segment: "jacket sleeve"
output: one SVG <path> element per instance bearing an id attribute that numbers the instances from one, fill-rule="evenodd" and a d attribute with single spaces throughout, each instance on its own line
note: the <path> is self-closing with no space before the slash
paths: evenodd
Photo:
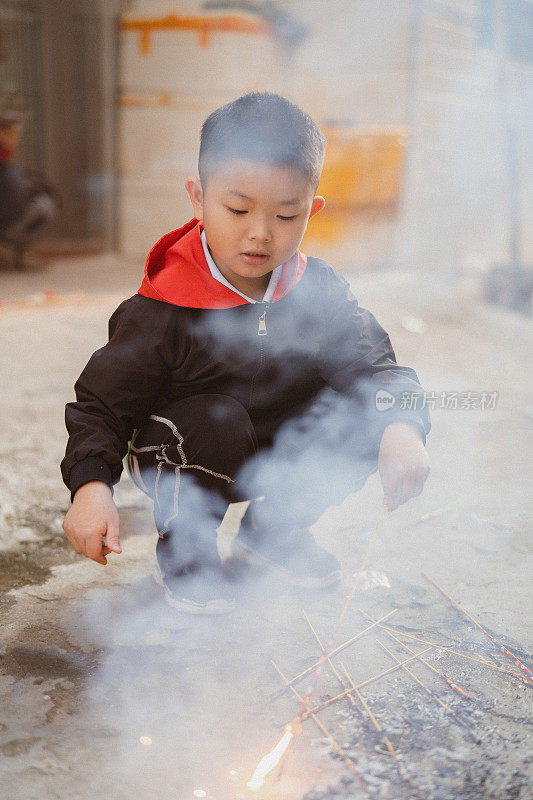
<path id="1" fill-rule="evenodd" d="M 123 302 L 109 320 L 109 342 L 94 353 L 75 384 L 76 402 L 67 403 L 65 417 L 69 437 L 61 469 L 63 480 L 73 496 L 80 486 L 92 480 L 99 480 L 112 485 L 119 480 L 122 470 L 122 462 L 134 429 L 141 426 L 152 411 L 164 387 L 168 375 L 172 344 L 177 339 L 172 334 L 173 306 L 137 295 Z"/>
<path id="2" fill-rule="evenodd" d="M 424 441 L 431 427 L 429 413 L 423 402 L 423 391 L 415 371 L 411 368 L 398 364 L 388 335 L 370 312 L 360 306 L 350 290 L 348 282 L 328 265 L 329 272 L 323 294 L 324 302 L 323 310 L 325 330 L 322 363 L 322 375 L 327 384 L 337 391 L 356 400 L 364 421 L 367 431 L 375 446 L 379 446 L 384 429 L 393 422 L 406 422 L 415 426 L 420 432 Z"/>

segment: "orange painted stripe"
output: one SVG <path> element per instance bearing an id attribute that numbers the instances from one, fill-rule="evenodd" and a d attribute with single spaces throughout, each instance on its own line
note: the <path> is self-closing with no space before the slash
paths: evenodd
<path id="1" fill-rule="evenodd" d="M 270 36 L 271 30 L 267 23 L 236 16 L 211 17 L 195 16 L 188 17 L 170 14 L 160 18 L 130 19 L 126 18 L 120 21 L 120 30 L 127 32 L 135 32 L 140 35 L 141 51 L 144 55 L 150 51 L 150 35 L 157 31 L 168 31 L 189 30 L 198 32 L 203 46 L 208 44 L 209 35 L 216 32 L 228 32 Z"/>

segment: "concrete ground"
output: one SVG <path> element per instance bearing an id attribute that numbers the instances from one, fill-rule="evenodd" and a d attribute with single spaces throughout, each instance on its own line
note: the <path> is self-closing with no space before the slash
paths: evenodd
<path id="1" fill-rule="evenodd" d="M 148 503 L 125 477 L 117 488 L 124 553 L 103 568 L 74 554 L 60 528 L 70 501 L 58 469 L 65 445 L 63 407 L 73 396 L 73 383 L 91 353 L 105 341 L 108 317 L 121 299 L 135 292 L 142 276 L 142 264 L 124 263 L 114 255 L 60 261 L 38 274 L 0 273 L 0 343 L 2 427 L 0 473 L 0 695 L 0 793 L 8 800 L 109 800 L 144 799 L 335 798 L 526 798 L 532 771 L 527 722 L 531 719 L 531 684 L 502 670 L 520 671 L 427 581 L 424 571 L 527 664 L 532 637 L 531 550 L 533 389 L 531 383 L 532 321 L 483 305 L 464 284 L 389 272 L 352 276 L 353 291 L 389 331 L 400 362 L 414 366 L 427 390 L 437 393 L 429 446 L 433 469 L 424 494 L 385 519 L 337 638 L 340 643 L 368 625 L 360 609 L 376 618 L 397 609 L 390 621 L 397 630 L 490 663 L 483 664 L 434 649 L 425 656 L 470 694 L 466 702 L 420 662 L 411 663 L 413 673 L 451 709 L 449 714 L 404 672 L 393 672 L 362 691 L 400 757 L 394 763 L 362 711 L 334 703 L 319 716 L 362 773 L 362 783 L 331 752 L 330 743 L 309 719 L 295 738 L 279 778 L 254 795 L 245 785 L 258 759 L 275 745 L 299 704 L 287 693 L 273 701 L 272 695 L 283 685 L 270 661 L 291 677 L 314 662 L 319 652 L 301 613 L 304 607 L 322 639 L 328 640 L 383 511 L 378 477 L 318 522 L 315 533 L 343 562 L 342 585 L 329 595 L 297 594 L 270 577 L 254 575 L 239 588 L 238 610 L 227 618 L 195 619 L 170 611 L 151 575 L 156 537 Z M 388 668 L 393 661 L 378 645 L 378 638 L 399 656 L 410 654 L 373 628 L 342 656 L 356 684 Z M 441 392 L 498 393 L 495 408 L 439 408 Z M 220 530 L 220 549 L 225 553 L 244 508 L 233 507 Z M 337 680 L 325 670 L 313 697 L 316 702 L 337 693 Z"/>

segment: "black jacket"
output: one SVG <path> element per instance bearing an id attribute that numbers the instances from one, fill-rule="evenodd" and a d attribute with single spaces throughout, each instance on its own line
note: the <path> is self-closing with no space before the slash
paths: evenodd
<path id="1" fill-rule="evenodd" d="M 262 444 L 270 443 L 278 427 L 287 419 L 298 416 L 327 386 L 353 400 L 354 424 L 359 426 L 371 449 L 378 450 L 383 429 L 393 421 L 412 422 L 425 437 L 430 427 L 427 409 L 408 410 L 401 401 L 403 393 L 422 393 L 415 371 L 397 364 L 388 335 L 369 312 L 360 307 L 351 293 L 347 281 L 325 262 L 309 257 L 305 270 L 285 295 L 271 303 L 243 304 L 222 308 L 193 308 L 137 294 L 122 303 L 109 320 L 109 342 L 92 356 L 75 385 L 77 401 L 66 406 L 66 423 L 69 435 L 65 457 L 61 465 L 63 480 L 72 493 L 89 480 L 101 480 L 111 485 L 119 480 L 131 433 L 171 401 L 200 394 L 226 394 L 240 401 L 249 414 Z M 384 411 L 375 400 L 377 391 L 389 398 Z"/>

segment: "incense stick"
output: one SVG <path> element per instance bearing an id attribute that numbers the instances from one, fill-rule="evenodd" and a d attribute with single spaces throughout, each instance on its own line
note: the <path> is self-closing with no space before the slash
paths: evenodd
<path id="1" fill-rule="evenodd" d="M 340 683 L 342 688 L 346 693 L 347 698 L 352 705 L 356 704 L 341 676 L 332 662 L 330 656 L 327 657 L 327 662 L 333 673 Z M 305 611 L 301 610 L 305 619 L 313 635 L 317 642 L 322 653 L 324 653 L 325 649 L 319 637 L 307 615 Z"/>
<path id="2" fill-rule="evenodd" d="M 350 592 L 347 597 L 343 608 L 337 622 L 333 636 L 339 628 L 349 605 L 355 593 L 359 579 L 370 556 L 374 545 L 382 528 L 387 515 L 386 509 L 383 513 L 369 542 L 366 553 L 360 566 L 354 578 L 354 582 Z"/>
<path id="3" fill-rule="evenodd" d="M 431 664 L 420 656 L 416 655 L 411 649 L 393 634 L 391 632 L 387 632 L 389 637 L 390 637 L 412 654 L 416 656 L 416 658 L 424 664 L 431 670 L 444 680 L 450 687 L 464 698 L 468 698 L 468 694 L 450 679 Z"/>
<path id="4" fill-rule="evenodd" d="M 408 638 L 418 642 L 426 644 L 436 649 L 448 652 L 462 658 L 476 662 L 498 671 L 504 672 L 512 676 L 517 677 L 524 681 L 528 680 L 524 676 L 513 671 L 483 660 L 460 652 L 452 649 L 446 646 L 437 644 L 423 639 L 390 626 L 381 624 L 377 625 L 384 630 L 394 632 L 399 636 Z M 361 609 L 357 609 L 361 614 L 370 619 L 370 617 Z"/>
<path id="5" fill-rule="evenodd" d="M 332 657 L 340 652 L 352 644 L 382 621 L 386 619 L 396 612 L 399 609 L 393 609 L 377 621 L 373 623 L 362 631 L 332 650 L 328 655 Z M 291 685 L 307 676 L 310 673 L 321 663 L 323 663 L 322 659 L 321 659 L 293 678 L 288 681 L 289 685 Z M 285 688 L 282 693 L 286 692 Z M 276 695 L 273 699 L 277 699 Z"/>
<path id="6" fill-rule="evenodd" d="M 324 665 L 328 657 L 332 651 L 334 641 L 350 603 L 355 593 L 359 579 L 372 551 L 374 544 L 383 525 L 387 512 L 385 509 L 370 540 L 364 557 L 354 579 L 352 587 L 346 598 L 344 605 L 335 625 L 334 629 L 321 657 L 317 663 L 313 673 L 308 687 L 302 701 L 302 705 L 299 711 L 297 719 L 300 720 L 303 713 L 307 710 L 309 701 L 315 689 Z"/>
<path id="7" fill-rule="evenodd" d="M 352 588 L 346 600 L 324 653 L 315 666 L 305 672 L 307 674 L 314 669 L 307 691 L 303 697 L 298 694 L 292 685 L 292 681 L 288 681 L 275 664 L 274 665 L 282 677 L 286 685 L 302 702 L 298 713 L 293 722 L 296 731 L 300 728 L 302 716 L 308 709 L 309 701 L 316 686 L 325 662 L 332 650 L 334 640 L 355 591 L 360 576 L 365 566 L 386 516 L 385 510 L 369 542 L 365 556 L 356 574 Z M 343 755 L 341 748 L 336 744 L 338 751 L 346 765 L 357 775 L 362 786 L 364 785 L 361 778 L 352 761 Z M 313 716 L 318 726 L 325 731 L 320 721 Z M 287 750 L 293 740 L 291 737 Z"/>
<path id="8" fill-rule="evenodd" d="M 398 669 L 403 665 L 415 660 L 416 656 L 412 656 L 401 663 L 390 667 L 387 669 L 358 684 L 356 688 L 359 689 Z M 343 697 L 347 695 L 347 691 L 344 691 L 324 702 L 313 707 L 313 708 L 309 710 L 315 713 Z M 429 647 L 420 652 L 424 654 L 433 648 Z M 307 712 L 302 716 L 302 721 L 307 718 Z"/>
<path id="9" fill-rule="evenodd" d="M 416 676 L 411 671 L 411 670 L 403 664 L 402 669 L 408 673 L 435 701 L 456 718 L 459 723 L 460 721 L 454 711 L 445 703 L 430 689 Z M 396 656 L 383 644 L 377 639 L 379 645 L 399 664 L 400 663 Z"/>
<path id="10" fill-rule="evenodd" d="M 422 575 L 428 580 L 460 611 L 482 632 L 511 659 L 516 666 L 525 673 L 527 681 L 533 681 L 533 672 L 524 664 L 510 651 L 473 618 L 471 614 L 467 611 L 449 595 L 432 579 L 426 573 L 422 572 Z"/>
<path id="11" fill-rule="evenodd" d="M 387 630 L 387 635 L 401 645 L 405 649 L 442 678 L 451 688 L 457 692 L 464 698 L 468 698 L 467 693 L 447 677 L 419 655 L 418 655 L 399 639 L 389 630 Z M 373 618 L 365 612 L 360 612 L 372 622 Z"/>
<path id="12" fill-rule="evenodd" d="M 397 754 L 393 746 L 388 738 L 384 733 L 380 725 L 364 699 L 355 685 L 353 680 L 346 669 L 345 665 L 341 661 L 341 666 L 347 678 L 352 685 L 352 688 L 363 706 L 376 730 L 380 733 L 387 748 L 391 754 L 396 760 Z"/>

